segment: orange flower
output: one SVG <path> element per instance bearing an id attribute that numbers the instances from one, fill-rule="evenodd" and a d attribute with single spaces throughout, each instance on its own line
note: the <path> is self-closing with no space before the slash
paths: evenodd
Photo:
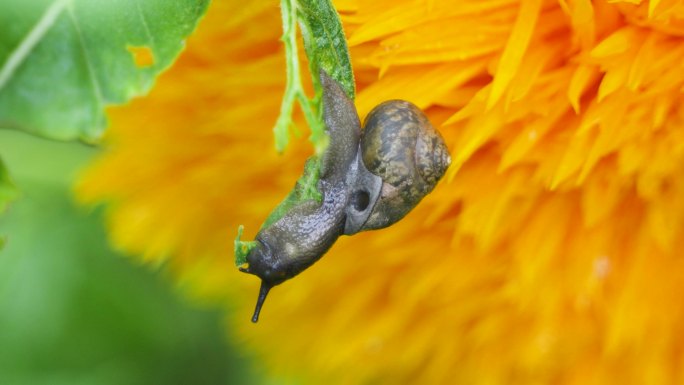
<path id="1" fill-rule="evenodd" d="M 412 214 L 391 228 L 341 239 L 321 262 L 272 292 L 257 326 L 249 322 L 259 281 L 237 272 L 232 265 L 232 242 L 238 223 L 245 223 L 248 238 L 294 183 L 311 148 L 300 139 L 283 157 L 274 153 L 272 131 L 284 85 L 284 64 L 278 10 L 272 1 L 215 1 L 178 63 L 160 79 L 150 96 L 113 111 L 107 151 L 89 170 L 77 190 L 84 202 L 107 201 L 113 243 L 152 262 L 168 261 L 184 286 L 198 297 L 222 301 L 231 308 L 228 328 L 275 374 L 308 380 L 312 383 L 501 384 L 678 383 L 684 378 L 684 308 L 678 294 L 684 290 L 684 262 L 677 253 L 684 248 L 684 112 L 681 106 L 684 83 L 684 5 L 677 1 L 501 0 L 343 0 L 337 2 L 349 39 L 358 89 L 357 106 L 362 116 L 381 100 L 402 97 L 424 108 L 451 147 L 453 163 L 447 178 Z"/>

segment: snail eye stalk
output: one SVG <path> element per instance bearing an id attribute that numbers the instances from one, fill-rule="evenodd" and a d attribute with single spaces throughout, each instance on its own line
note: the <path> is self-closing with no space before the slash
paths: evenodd
<path id="1" fill-rule="evenodd" d="M 253 316 L 251 320 L 253 323 L 257 323 L 261 309 L 266 298 L 269 292 L 273 285 L 271 285 L 262 280 L 258 297 L 255 309 Z"/>

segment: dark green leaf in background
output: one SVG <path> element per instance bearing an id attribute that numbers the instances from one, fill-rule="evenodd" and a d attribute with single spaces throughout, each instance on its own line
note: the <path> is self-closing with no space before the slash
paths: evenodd
<path id="1" fill-rule="evenodd" d="M 107 124 L 103 109 L 108 105 L 122 103 L 149 90 L 156 76 L 170 65 L 183 48 L 185 39 L 194 29 L 200 17 L 205 13 L 209 0 L 1 0 L 0 5 L 0 126 L 20 129 L 55 139 L 68 140 L 73 139 L 96 140 Z M 134 53 L 152 56 L 136 64 Z"/>
<path id="2" fill-rule="evenodd" d="M 0 159 L 0 214 L 3 213 L 7 206 L 8 202 L 15 198 L 18 192 L 14 184 L 11 180 L 3 162 Z"/>
<path id="3" fill-rule="evenodd" d="M 0 160 L 0 215 L 4 212 L 7 207 L 8 203 L 15 198 L 18 192 L 14 184 L 11 180 L 2 160 Z M 0 250 L 3 248 L 5 241 L 4 237 L 0 233 Z"/>
<path id="4" fill-rule="evenodd" d="M 193 307 L 177 293 L 169 279 L 114 252 L 108 247 L 99 212 L 89 214 L 74 206 L 70 197 L 70 185 L 76 170 L 92 158 L 96 150 L 79 144 L 48 141 L 14 131 L 0 130 L 0 149 L 22 195 L 0 219 L 0 234 L 6 235 L 5 249 L 0 252 L 0 384 L 15 385 L 247 385 L 264 383 L 251 368 L 256 365 L 237 351 L 227 338 L 221 311 Z"/>

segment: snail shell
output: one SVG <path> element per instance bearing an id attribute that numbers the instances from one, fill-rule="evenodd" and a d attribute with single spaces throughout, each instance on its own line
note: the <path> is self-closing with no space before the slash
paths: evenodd
<path id="1" fill-rule="evenodd" d="M 433 189 L 448 167 L 451 161 L 448 151 L 443 139 L 420 109 L 410 102 L 399 100 L 390 100 L 382 103 L 374 108 L 366 118 L 360 144 L 359 155 L 362 162 L 359 166 L 379 179 L 379 186 L 366 182 L 371 179 L 366 176 L 365 185 L 355 190 L 351 197 L 345 230 L 345 234 L 353 234 L 360 231 L 383 228 L 389 226 L 402 218 L 410 211 Z"/>

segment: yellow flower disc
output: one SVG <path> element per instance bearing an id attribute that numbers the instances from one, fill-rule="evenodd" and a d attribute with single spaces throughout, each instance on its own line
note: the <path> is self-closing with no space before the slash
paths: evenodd
<path id="1" fill-rule="evenodd" d="M 348 38 L 358 87 L 357 105 L 362 118 L 377 102 L 403 97 L 424 109 L 446 139 L 454 161 L 445 179 L 408 217 L 389 229 L 342 238 L 323 259 L 305 273 L 273 290 L 257 325 L 249 323 L 259 282 L 233 268 L 232 241 L 239 223 L 246 224 L 245 239 L 251 239 L 268 213 L 291 189 L 312 149 L 302 137 L 281 156 L 274 151 L 272 133 L 285 83 L 280 17 L 275 1 L 215 1 L 177 64 L 161 77 L 149 96 L 112 111 L 106 151 L 89 169 L 76 190 L 84 202 L 108 202 L 111 236 L 116 246 L 156 263 L 167 261 L 183 285 L 199 298 L 220 301 L 231 309 L 228 328 L 274 375 L 297 378 L 312 384 L 668 384 L 684 382 L 684 256 L 684 51 L 684 6 L 679 1 L 659 0 L 424 0 L 337 0 Z"/>

